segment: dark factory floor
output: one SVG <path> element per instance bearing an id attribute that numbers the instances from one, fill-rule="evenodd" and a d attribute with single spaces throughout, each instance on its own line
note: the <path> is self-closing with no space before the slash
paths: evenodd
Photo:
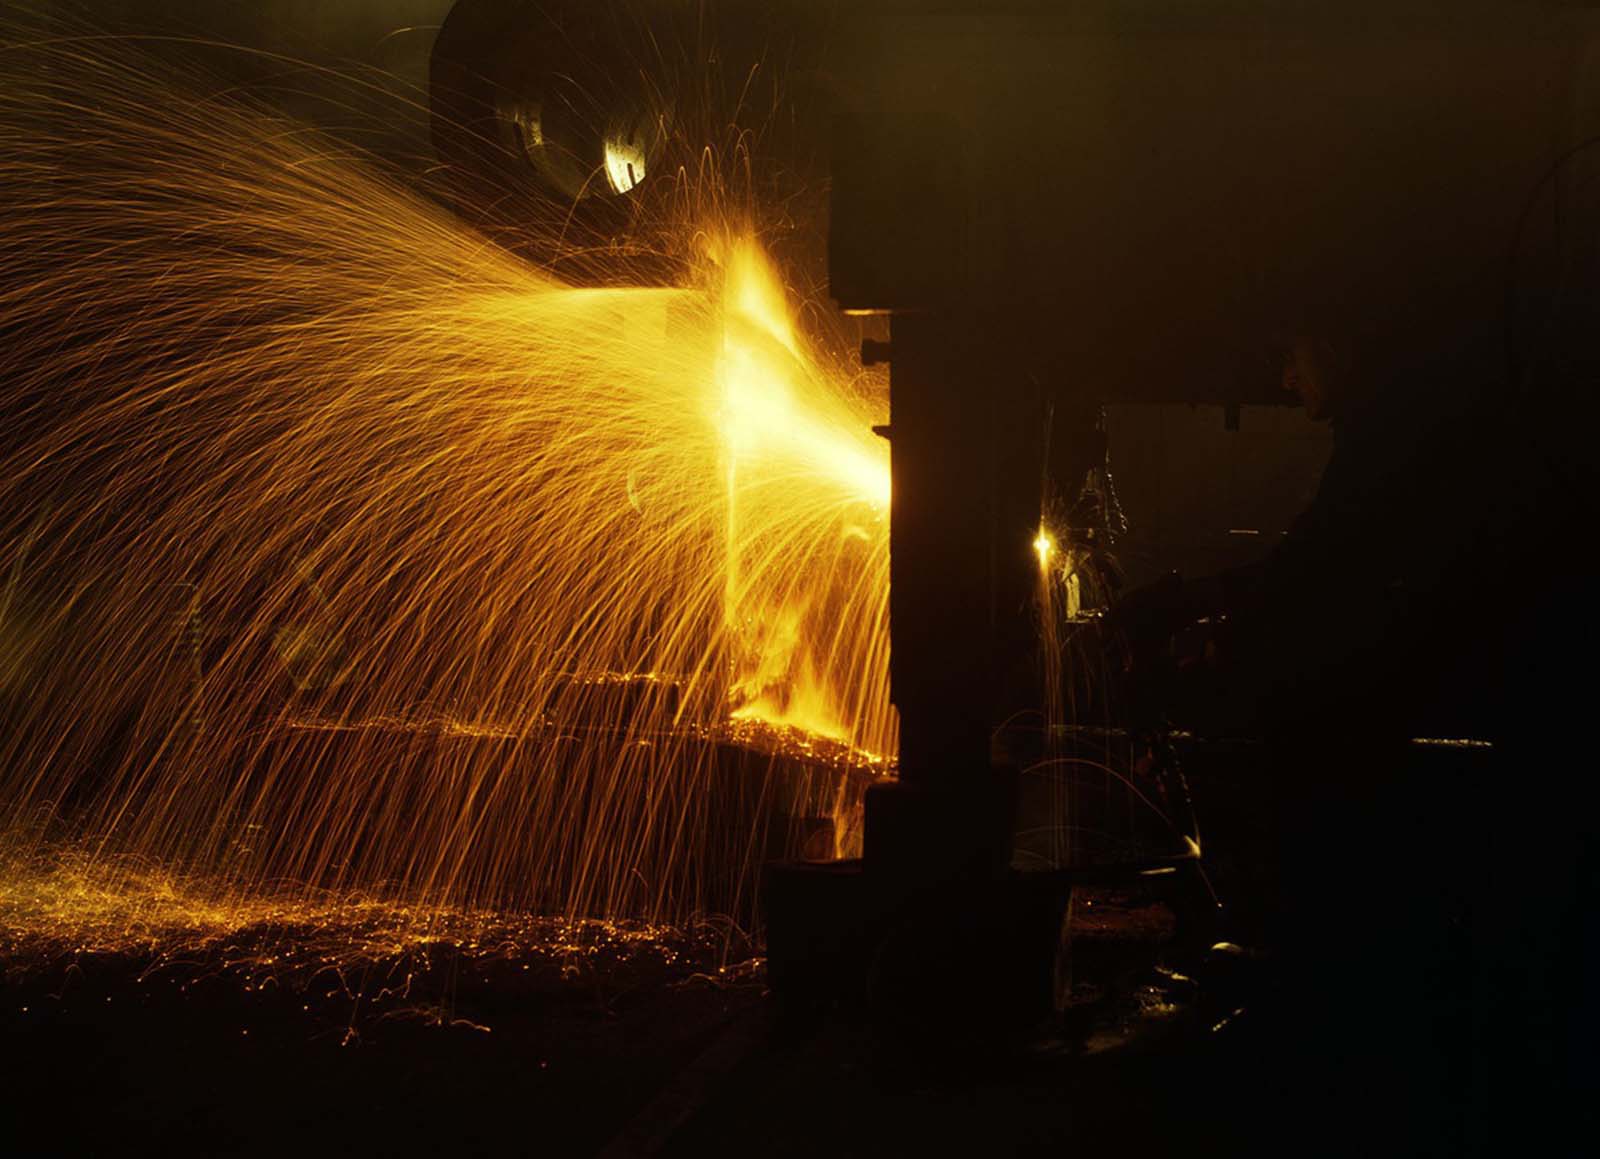
<path id="1" fill-rule="evenodd" d="M 1365 1110 L 1344 1099 L 1383 1099 L 1383 1071 L 1323 1097 L 1326 1068 L 1302 1041 L 1300 1005 L 1271 984 L 1271 972 L 1252 954 L 1213 956 L 1201 978 L 1174 944 L 1174 913 L 1151 886 L 1101 885 L 1077 889 L 1071 911 L 1070 1001 L 1063 1016 L 1026 1034 L 978 1043 L 951 1028 L 959 994 L 927 1002 L 916 1026 L 887 1034 L 858 1018 L 785 1019 L 767 991 L 763 962 L 726 930 L 552 941 L 550 947 L 422 945 L 373 964 L 267 966 L 250 957 L 245 934 L 206 954 L 79 953 L 32 961 L 17 945 L 1 945 L 0 1026 L 10 1064 L 0 1091 L 0 1151 L 7 1155 L 454 1155 L 509 1154 L 629 1156 L 986 1154 L 1256 1155 L 1345 1153 L 1312 1145 Z M 1259 877 L 1260 822 L 1223 771 L 1242 767 L 1232 758 L 1213 769 L 1189 762 L 1212 801 L 1233 801 L 1213 831 L 1213 879 L 1235 900 Z M 1373 1009 L 1357 1033 L 1369 1058 L 1381 1061 L 1408 1030 L 1392 1002 Z M 1369 965 L 1373 978 L 1399 978 L 1401 963 L 1376 944 Z M 1383 907 L 1353 898 L 1348 929 Z M 1366 1154 L 1424 1154 L 1375 1141 Z M 1230 930 L 1254 921 L 1240 906 Z"/>
<path id="2" fill-rule="evenodd" d="M 1077 1023 L 989 1053 L 908 1056 L 858 1024 L 834 1020 L 798 1033 L 775 1023 L 758 966 L 717 969 L 690 947 L 648 947 L 623 955 L 533 954 L 512 959 L 444 954 L 399 973 L 325 973 L 277 984 L 211 963 L 100 955 L 28 970 L 11 960 L 0 1016 L 11 1064 L 0 1109 L 8 1155 L 550 1154 L 892 1154 L 910 1146 L 940 1154 L 951 1145 L 1006 1155 L 1117 1140 L 1127 1154 L 1164 1153 L 1191 1128 L 1190 1093 L 1197 1031 L 1187 978 L 1156 966 L 1169 915 L 1144 899 L 1101 890 L 1080 900 L 1074 970 Z M 937 1039 L 938 1010 L 927 1014 Z"/>
<path id="3" fill-rule="evenodd" d="M 1170 960 L 1173 913 L 1152 893 L 1104 886 L 1078 889 L 1071 912 L 1071 1004 L 1060 1022 L 978 1049 L 944 1032 L 937 1001 L 907 1046 L 857 1020 L 830 1018 L 797 1026 L 777 1017 L 759 959 L 722 931 L 577 949 L 559 939 L 547 950 L 422 946 L 374 964 L 263 966 L 244 934 L 202 954 L 63 953 L 44 963 L 6 945 L 0 1025 L 13 1066 L 0 1098 L 0 1130 L 16 1155 L 546 1154 L 551 1155 L 875 1155 L 963 1150 L 994 1155 L 1060 1152 L 1115 1142 L 1123 1155 L 1172 1154 L 1196 1129 L 1197 1115 L 1217 1094 L 1195 1077 L 1239 1070 L 1237 1027 L 1212 1033 L 1220 1012 Z M 1248 847 L 1249 829 L 1227 835 L 1235 848 Z"/>
<path id="4" fill-rule="evenodd" d="M 625 962 L 575 962 L 548 955 L 492 964 L 457 958 L 401 982 L 432 1001 L 379 1001 L 371 979 L 323 977 L 305 986 L 246 988 L 238 977 L 176 962 L 147 977 L 147 963 L 131 958 L 98 959 L 6 979 L 0 1024 L 10 1062 L 0 1114 L 7 1155 L 355 1155 L 592 1154 L 737 1017 L 761 1003 L 761 987 L 693 979 L 697 964 L 671 964 L 648 952 Z"/>

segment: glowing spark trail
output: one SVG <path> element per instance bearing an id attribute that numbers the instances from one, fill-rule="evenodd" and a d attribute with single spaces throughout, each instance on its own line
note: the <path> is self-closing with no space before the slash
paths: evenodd
<path id="1" fill-rule="evenodd" d="M 198 96 L 123 50 L 66 41 L 0 48 L 0 379 L 5 415 L 0 470 L 0 852 L 27 863 L 65 845 L 95 858 L 100 882 L 127 861 L 206 878 L 238 907 L 312 888 L 428 907 L 465 906 L 660 920 L 748 901 L 748 874 L 761 844 L 723 790 L 740 779 L 744 801 L 784 796 L 792 815 L 836 814 L 846 802 L 821 765 L 866 768 L 896 743 L 886 692 L 887 454 L 869 432 L 884 403 L 797 328 L 779 276 L 737 217 L 682 223 L 688 277 L 675 288 L 572 288 L 498 249 L 351 148 L 235 99 Z"/>

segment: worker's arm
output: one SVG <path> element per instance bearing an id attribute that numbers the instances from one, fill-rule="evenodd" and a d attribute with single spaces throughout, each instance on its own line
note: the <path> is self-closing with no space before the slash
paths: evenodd
<path id="1" fill-rule="evenodd" d="M 1110 628 L 1123 634 L 1131 641 L 1167 637 L 1199 621 L 1251 609 L 1259 600 L 1267 582 L 1270 564 L 1268 559 L 1213 575 L 1197 578 L 1185 578 L 1174 571 L 1155 583 L 1131 592 L 1118 601 L 1109 611 L 1107 621 Z"/>

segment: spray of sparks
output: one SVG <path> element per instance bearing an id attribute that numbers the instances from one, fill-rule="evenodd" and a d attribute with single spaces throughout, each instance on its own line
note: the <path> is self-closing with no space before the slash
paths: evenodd
<path id="1" fill-rule="evenodd" d="M 746 906 L 765 842 L 759 817 L 843 817 L 860 770 L 878 770 L 896 742 L 886 686 L 888 454 L 869 432 L 885 402 L 803 333 L 777 271 L 737 214 L 682 223 L 685 277 L 671 288 L 575 288 L 510 255 L 349 147 L 232 99 L 186 97 L 168 74 L 108 50 L 66 42 L 0 50 L 0 147 L 7 173 L 0 213 L 0 679 L 0 821 L 11 909 L 57 914 L 39 892 L 92 879 L 97 937 L 109 937 L 108 898 L 120 898 L 125 929 L 147 928 L 165 893 L 147 888 L 151 871 L 206 883 L 205 921 L 244 924 L 263 906 L 357 895 L 385 899 L 396 914 L 507 911 L 661 920 Z"/>

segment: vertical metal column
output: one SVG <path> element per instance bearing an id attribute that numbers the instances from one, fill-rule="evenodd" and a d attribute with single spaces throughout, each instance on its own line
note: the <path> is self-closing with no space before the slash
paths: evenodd
<path id="1" fill-rule="evenodd" d="M 891 694 L 901 716 L 900 775 L 905 784 L 937 790 L 967 787 L 988 770 L 991 606 L 990 503 L 992 398 L 964 373 L 968 361 L 961 320 L 938 311 L 896 317 L 893 324 L 894 357 L 891 363 L 892 497 L 890 536 Z"/>

